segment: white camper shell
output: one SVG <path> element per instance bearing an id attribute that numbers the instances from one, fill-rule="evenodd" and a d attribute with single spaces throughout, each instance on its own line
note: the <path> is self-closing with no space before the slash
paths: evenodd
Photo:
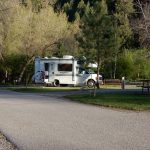
<path id="1" fill-rule="evenodd" d="M 54 57 L 50 58 L 44 58 L 36 57 L 35 60 L 35 73 L 32 79 L 35 83 L 43 83 L 47 85 L 55 86 L 64 85 L 71 85 L 75 86 L 80 85 L 87 85 L 90 87 L 94 86 L 97 81 L 97 74 L 88 70 L 83 69 L 82 65 L 80 63 L 79 65 L 79 60 L 75 59 L 73 56 L 66 55 L 62 57 L 64 58 L 58 58 Z M 100 83 L 102 83 L 102 77 L 100 74 L 99 79 Z"/>

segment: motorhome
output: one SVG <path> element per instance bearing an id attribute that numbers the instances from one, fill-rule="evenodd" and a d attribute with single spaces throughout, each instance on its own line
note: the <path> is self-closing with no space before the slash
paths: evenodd
<path id="1" fill-rule="evenodd" d="M 32 79 L 35 83 L 43 83 L 46 85 L 54 86 L 65 85 L 71 85 L 75 86 L 80 85 L 88 85 L 89 87 L 93 87 L 97 81 L 97 74 L 96 74 L 90 70 L 87 70 L 82 67 L 83 66 L 78 59 L 74 58 L 75 57 L 68 55 L 66 55 L 62 57 L 64 58 L 51 57 L 51 58 L 44 57 L 46 58 L 36 57 L 35 60 L 35 73 Z M 99 80 L 101 84 L 102 82 L 102 77 L 103 76 L 99 75 Z"/>

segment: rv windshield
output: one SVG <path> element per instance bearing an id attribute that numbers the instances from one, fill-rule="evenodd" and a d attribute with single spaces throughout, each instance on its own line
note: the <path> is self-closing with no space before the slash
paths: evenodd
<path id="1" fill-rule="evenodd" d="M 89 74 L 95 74 L 95 73 L 92 69 L 88 69 Z"/>

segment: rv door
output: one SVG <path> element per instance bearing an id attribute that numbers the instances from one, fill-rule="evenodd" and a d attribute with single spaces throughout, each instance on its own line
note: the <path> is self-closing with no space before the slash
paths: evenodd
<path id="1" fill-rule="evenodd" d="M 48 83 L 53 82 L 54 78 L 54 63 L 46 63 L 44 64 L 45 72 L 45 83 Z"/>
<path id="2" fill-rule="evenodd" d="M 54 67 L 54 63 L 49 63 L 49 82 L 53 82 L 54 81 L 55 71 Z"/>

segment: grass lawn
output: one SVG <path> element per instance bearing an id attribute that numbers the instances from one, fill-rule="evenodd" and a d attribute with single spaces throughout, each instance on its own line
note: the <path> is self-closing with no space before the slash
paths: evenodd
<path id="1" fill-rule="evenodd" d="M 26 87 L 28 88 L 22 87 L 24 88 L 7 88 L 10 90 L 18 92 L 31 93 L 40 93 L 55 92 L 59 92 L 72 91 L 79 90 L 79 88 L 69 87 Z"/>
<path id="2" fill-rule="evenodd" d="M 95 97 L 91 96 L 88 94 L 79 94 L 81 95 L 77 95 L 65 96 L 68 98 L 72 100 L 74 100 L 82 103 L 98 105 L 108 107 L 119 108 L 124 109 L 135 110 L 139 111 L 140 110 L 150 110 L 150 93 L 149 95 L 147 94 L 97 94 L 97 96 Z"/>

